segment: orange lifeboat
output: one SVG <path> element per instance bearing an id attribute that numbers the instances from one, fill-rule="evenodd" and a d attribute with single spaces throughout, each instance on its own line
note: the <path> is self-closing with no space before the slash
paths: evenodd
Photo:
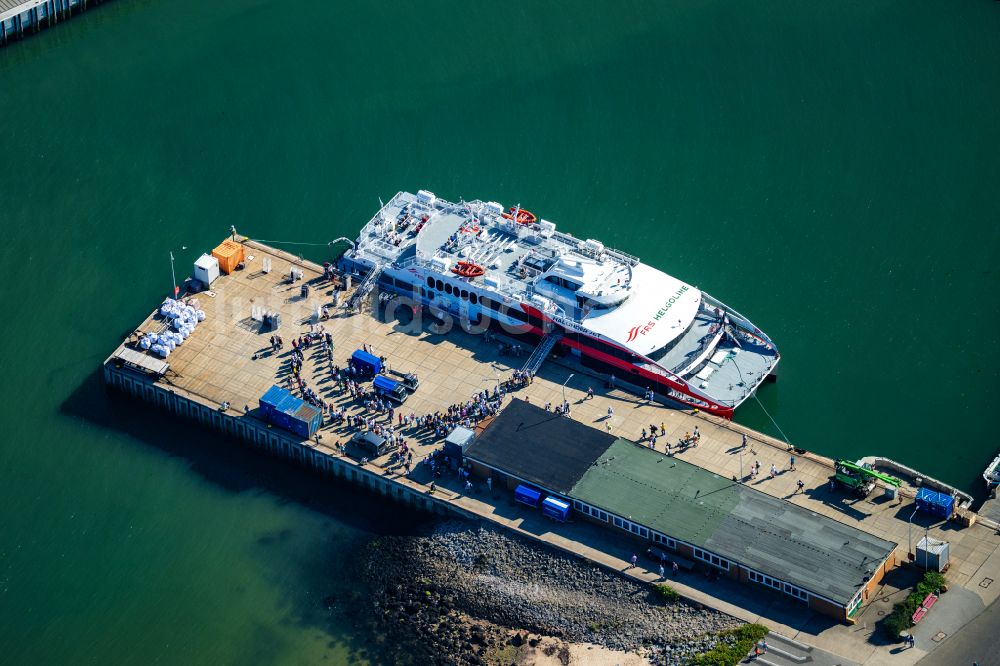
<path id="1" fill-rule="evenodd" d="M 456 266 L 451 269 L 452 272 L 460 276 L 469 278 L 482 277 L 485 273 L 485 269 L 481 266 L 472 262 L 466 261 L 458 261 Z"/>
<path id="2" fill-rule="evenodd" d="M 532 224 L 537 221 L 537 217 L 529 211 L 515 207 L 511 207 L 509 213 L 504 213 L 502 216 L 507 219 L 513 219 L 516 212 L 517 219 L 516 220 L 519 224 L 526 225 Z"/>

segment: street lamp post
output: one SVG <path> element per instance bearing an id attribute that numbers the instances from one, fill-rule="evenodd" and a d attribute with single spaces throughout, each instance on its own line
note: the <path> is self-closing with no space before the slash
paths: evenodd
<path id="1" fill-rule="evenodd" d="M 179 293 L 179 287 L 176 280 L 174 263 L 175 261 L 174 252 L 171 250 L 169 253 L 171 267 L 172 281 L 172 297 L 176 298 Z M 186 250 L 187 246 L 183 246 L 179 249 Z"/>
<path id="2" fill-rule="evenodd" d="M 912 520 L 917 512 L 917 508 L 916 507 L 908 520 L 908 558 L 912 556 L 915 560 L 915 556 L 913 555 L 912 540 Z"/>

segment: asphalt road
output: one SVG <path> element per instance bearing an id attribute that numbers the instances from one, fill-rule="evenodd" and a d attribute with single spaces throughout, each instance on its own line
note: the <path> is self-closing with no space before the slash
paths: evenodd
<path id="1" fill-rule="evenodd" d="M 930 654 L 919 662 L 919 666 L 970 666 L 974 664 L 981 666 L 1000 666 L 1000 607 L 995 600 L 986 610 L 949 638 Z"/>

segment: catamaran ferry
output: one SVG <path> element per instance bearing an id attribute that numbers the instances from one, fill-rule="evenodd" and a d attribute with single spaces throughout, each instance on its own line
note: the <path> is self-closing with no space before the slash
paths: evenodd
<path id="1" fill-rule="evenodd" d="M 447 315 L 458 319 L 468 331 L 501 330 L 540 342 L 533 355 L 540 362 L 558 345 L 578 357 L 582 365 L 607 376 L 610 383 L 627 383 L 683 404 L 728 418 L 774 370 L 781 356 L 772 340 L 742 315 L 702 291 L 595 240 L 580 240 L 517 205 L 508 209 L 498 203 L 478 201 L 450 203 L 423 189 L 414 194 L 399 192 L 365 225 L 353 246 L 340 259 L 340 269 L 364 277 L 354 297 L 361 298 L 377 286 L 442 319 Z"/>

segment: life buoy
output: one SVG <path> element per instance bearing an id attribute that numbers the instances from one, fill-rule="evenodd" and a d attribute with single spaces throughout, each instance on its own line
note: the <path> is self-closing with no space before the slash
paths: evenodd
<path id="1" fill-rule="evenodd" d="M 450 270 L 459 276 L 471 278 L 480 277 L 485 274 L 485 269 L 481 266 L 472 262 L 466 261 L 460 261 Z"/>
<path id="2" fill-rule="evenodd" d="M 527 225 L 532 224 L 537 221 L 537 217 L 529 211 L 515 207 L 511 207 L 509 212 L 501 215 L 506 219 L 513 219 L 516 211 L 517 218 L 517 222 L 523 225 Z"/>

